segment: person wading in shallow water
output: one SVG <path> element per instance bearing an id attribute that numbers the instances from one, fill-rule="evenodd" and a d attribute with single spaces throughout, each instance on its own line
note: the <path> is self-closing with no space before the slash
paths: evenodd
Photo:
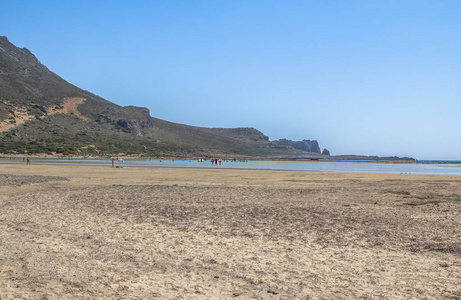
<path id="1" fill-rule="evenodd" d="M 30 159 L 31 158 L 27 157 L 27 161 L 26 165 L 30 165 Z"/>

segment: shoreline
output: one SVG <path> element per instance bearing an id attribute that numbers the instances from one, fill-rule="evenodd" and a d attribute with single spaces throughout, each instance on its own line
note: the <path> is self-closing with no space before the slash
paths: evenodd
<path id="1" fill-rule="evenodd" d="M 286 171 L 307 172 L 347 173 L 364 174 L 370 173 L 375 174 L 398 174 L 407 175 L 412 174 L 419 175 L 461 175 L 460 164 L 445 164 L 436 163 L 408 164 L 390 163 L 347 161 L 295 161 L 277 160 L 273 161 L 265 160 L 222 161 L 219 165 L 211 164 L 211 160 L 205 161 L 201 161 L 193 159 L 175 159 L 171 158 L 165 159 L 145 159 L 127 158 L 120 161 L 116 160 L 114 164 L 115 167 L 124 169 L 133 168 L 173 168 L 196 169 L 223 169 L 246 170 Z M 93 166 L 110 167 L 112 163 L 110 158 L 73 158 L 41 157 L 30 157 L 31 164 L 45 166 L 45 165 L 68 166 Z M 25 157 L 0 157 L 0 165 L 26 165 Z"/>
<path id="2" fill-rule="evenodd" d="M 294 162 L 311 161 L 313 162 L 317 161 L 322 162 L 349 162 L 370 163 L 393 164 L 461 164 L 461 160 L 404 160 L 406 159 L 398 160 L 386 160 L 352 159 L 318 158 L 269 158 L 255 157 L 241 156 L 236 160 L 266 161 L 279 161 Z M 46 154 L 35 154 L 31 155 L 21 154 L 0 154 L 0 158 L 22 159 L 26 157 L 33 158 L 44 158 L 67 159 L 105 159 L 118 158 L 122 159 L 159 160 L 193 160 L 202 159 L 204 158 L 199 156 L 193 157 L 173 157 L 169 156 L 159 157 L 147 157 L 140 155 L 125 155 L 103 156 L 69 156 Z M 231 156 L 223 156 L 217 155 L 216 158 L 222 158 L 230 161 L 232 159 L 226 158 Z M 205 158 L 210 161 L 211 157 Z"/>

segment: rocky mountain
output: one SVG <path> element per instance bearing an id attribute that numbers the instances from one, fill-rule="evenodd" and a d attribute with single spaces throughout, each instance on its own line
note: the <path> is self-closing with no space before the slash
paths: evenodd
<path id="1" fill-rule="evenodd" d="M 318 142 L 315 140 L 310 140 L 294 141 L 286 139 L 280 139 L 272 142 L 274 144 L 279 146 L 283 146 L 291 148 L 298 149 L 303 151 L 316 153 L 320 153 L 320 148 Z"/>
<path id="2" fill-rule="evenodd" d="M 66 154 L 96 155 L 131 154 L 154 156 L 164 155 L 179 156 L 230 156 L 289 157 L 322 157 L 317 141 L 304 140 L 299 142 L 286 140 L 271 141 L 261 132 L 253 128 L 204 128 L 169 122 L 151 117 L 150 112 L 147 108 L 130 106 L 123 107 L 74 86 L 49 70 L 27 48 L 19 48 L 9 42 L 7 38 L 0 36 L 0 153 L 20 152 L 37 153 L 62 152 Z"/>

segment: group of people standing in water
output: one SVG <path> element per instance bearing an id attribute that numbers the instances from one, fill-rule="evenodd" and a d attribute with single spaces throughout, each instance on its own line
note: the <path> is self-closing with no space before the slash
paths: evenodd
<path id="1" fill-rule="evenodd" d="M 219 164 L 220 166 L 223 161 L 222 159 L 211 159 L 212 165 L 217 165 Z M 232 159 L 234 160 L 223 160 L 226 162 L 248 162 L 248 160 L 240 160 L 240 161 L 236 159 Z M 206 158 L 205 160 L 201 159 L 200 162 L 206 161 Z"/>
<path id="2" fill-rule="evenodd" d="M 222 162 L 222 159 L 211 159 L 212 163 L 212 165 L 218 165 L 218 162 L 220 166 Z"/>

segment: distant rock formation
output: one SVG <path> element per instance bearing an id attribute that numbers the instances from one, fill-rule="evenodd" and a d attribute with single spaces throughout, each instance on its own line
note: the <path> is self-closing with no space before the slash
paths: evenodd
<path id="1" fill-rule="evenodd" d="M 294 141 L 286 139 L 279 139 L 271 142 L 277 146 L 281 146 L 288 147 L 308 152 L 317 153 L 321 154 L 321 151 L 317 140 L 310 140 Z"/>
<path id="2" fill-rule="evenodd" d="M 324 148 L 324 150 L 322 152 L 323 156 L 324 155 L 330 156 L 330 151 L 328 149 Z"/>
<path id="3" fill-rule="evenodd" d="M 153 126 L 153 121 L 150 115 L 149 109 L 142 107 L 127 106 L 122 108 L 110 107 L 105 110 L 98 115 L 97 122 L 101 124 L 107 123 L 111 123 L 127 131 L 136 135 L 140 136 L 144 133 L 149 131 Z"/>

